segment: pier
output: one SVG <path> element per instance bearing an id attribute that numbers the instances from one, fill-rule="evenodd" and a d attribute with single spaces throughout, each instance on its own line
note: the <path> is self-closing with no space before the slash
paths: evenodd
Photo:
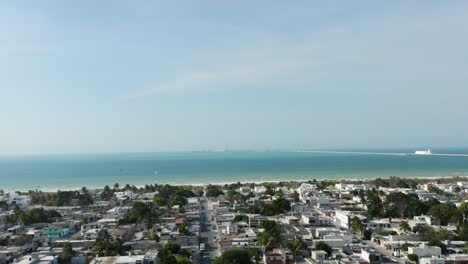
<path id="1" fill-rule="evenodd" d="M 338 154 L 345 154 L 366 155 L 383 155 L 404 156 L 435 156 L 456 157 L 468 157 L 468 154 L 464 154 L 444 153 L 429 153 L 425 154 L 415 153 L 410 153 L 400 152 L 402 153 L 394 152 L 371 152 L 349 151 L 324 151 L 316 150 L 318 151 L 312 150 L 303 150 L 297 152 L 312 153 L 317 153 Z"/>

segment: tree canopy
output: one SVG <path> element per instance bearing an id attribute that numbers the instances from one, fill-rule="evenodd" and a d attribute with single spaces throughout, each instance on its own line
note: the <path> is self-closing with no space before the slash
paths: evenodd
<path id="1" fill-rule="evenodd" d="M 263 220 L 260 227 L 264 229 L 264 231 L 260 233 L 258 237 L 258 241 L 259 245 L 263 245 L 264 246 L 268 249 L 272 249 L 275 247 L 279 246 L 281 243 L 281 226 L 274 221 L 268 220 Z"/>
<path id="2" fill-rule="evenodd" d="M 318 242 L 315 247 L 315 250 L 322 250 L 326 252 L 327 252 L 328 257 L 331 257 L 332 253 L 332 249 L 329 245 L 324 242 L 320 241 L 322 242 Z"/>
<path id="3" fill-rule="evenodd" d="M 232 250 L 225 251 L 220 257 L 216 258 L 213 262 L 213 264 L 257 264 L 261 263 L 260 260 L 260 254 L 258 250 L 254 249 L 230 249 Z"/>

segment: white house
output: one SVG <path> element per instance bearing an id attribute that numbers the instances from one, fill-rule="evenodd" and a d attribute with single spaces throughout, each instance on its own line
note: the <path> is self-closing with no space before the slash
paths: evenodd
<path id="1" fill-rule="evenodd" d="M 312 250 L 311 253 L 311 258 L 314 260 L 318 261 L 322 261 L 326 259 L 327 257 L 327 252 L 326 252 L 322 250 Z"/>
<path id="2" fill-rule="evenodd" d="M 349 229 L 351 224 L 352 218 L 352 212 L 348 211 L 336 210 L 335 213 L 333 221 L 340 227 L 342 228 Z"/>
<path id="3" fill-rule="evenodd" d="M 309 193 L 310 193 L 316 189 L 316 185 L 306 183 L 302 183 L 300 187 L 297 190 L 297 191 L 299 195 L 299 199 L 303 202 L 307 202 L 307 197 L 308 199 Z"/>
<path id="4" fill-rule="evenodd" d="M 445 264 L 446 260 L 444 258 L 433 256 L 435 257 L 424 257 L 419 259 L 419 264 Z"/>
<path id="5" fill-rule="evenodd" d="M 115 193 L 115 197 L 120 200 L 127 200 L 127 199 L 131 200 L 135 199 L 135 195 L 132 192 L 128 191 L 125 191 L 121 192 L 117 192 Z"/>
<path id="6" fill-rule="evenodd" d="M 242 186 L 239 188 L 239 192 L 244 195 L 246 195 L 250 194 L 251 190 L 250 186 Z"/>
<path id="7" fill-rule="evenodd" d="M 118 256 L 102 257 L 98 257 L 91 261 L 91 264 L 139 264 L 143 263 L 148 264 L 156 264 L 158 261 L 158 253 L 159 252 L 156 251 L 152 252 L 148 252 L 144 255 L 138 255 Z"/>
<path id="8" fill-rule="evenodd" d="M 408 254 L 414 254 L 418 255 L 419 258 L 426 257 L 438 256 L 441 255 L 441 248 L 436 246 L 428 246 L 424 244 L 420 245 L 422 246 L 416 247 L 408 247 Z"/>
<path id="9" fill-rule="evenodd" d="M 263 186 L 255 186 L 254 189 L 254 193 L 257 194 L 262 194 L 266 192 L 267 190 L 267 188 Z"/>
<path id="10" fill-rule="evenodd" d="M 380 264 L 382 261 L 382 255 L 379 253 L 374 249 L 370 248 L 365 248 L 367 249 L 362 249 L 361 254 L 361 258 L 370 264 Z"/>

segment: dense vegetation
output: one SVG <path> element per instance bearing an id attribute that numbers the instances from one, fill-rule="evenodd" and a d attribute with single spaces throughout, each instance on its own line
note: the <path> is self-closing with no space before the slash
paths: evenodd
<path id="1" fill-rule="evenodd" d="M 332 253 L 332 249 L 329 245 L 324 242 L 318 242 L 315 247 L 315 250 L 322 250 L 326 252 L 329 258 L 330 256 L 331 258 Z"/>
<path id="2" fill-rule="evenodd" d="M 263 202 L 258 205 L 252 205 L 245 209 L 246 210 L 241 210 L 246 213 L 257 214 L 261 214 L 267 216 L 271 216 L 285 213 L 290 211 L 291 209 L 291 202 L 288 200 L 282 197 L 276 199 L 271 202 Z"/>
<path id="3" fill-rule="evenodd" d="M 224 194 L 219 186 L 209 184 L 206 189 L 206 193 L 205 193 L 207 197 L 217 197 Z"/>
<path id="4" fill-rule="evenodd" d="M 120 239 L 116 239 L 112 238 L 106 229 L 102 229 L 98 234 L 93 246 L 93 250 L 95 254 L 101 257 L 104 256 L 111 256 L 124 255 L 126 251 L 132 249 L 128 246 L 123 245 L 122 241 Z"/>
<path id="5" fill-rule="evenodd" d="M 370 190 L 363 190 L 353 191 L 353 194 L 359 196 L 363 202 L 367 205 L 367 216 L 369 219 L 386 217 L 402 217 L 412 218 L 415 216 L 423 214 L 427 214 L 431 207 L 440 203 L 437 200 L 431 199 L 425 202 L 420 201 L 418 196 L 415 194 L 405 194 L 401 192 L 391 193 L 386 196 L 381 192 L 374 189 Z"/>
<path id="6" fill-rule="evenodd" d="M 54 206 L 68 206 L 75 205 L 80 206 L 89 205 L 94 202 L 92 197 L 88 190 L 84 187 L 79 191 L 62 191 L 58 190 L 57 192 L 53 193 L 52 192 L 48 193 L 36 190 L 34 191 L 29 191 L 28 194 L 31 198 L 31 203 L 36 204 Z"/>
<path id="7" fill-rule="evenodd" d="M 189 259 L 191 254 L 187 251 L 181 248 L 180 244 L 174 243 L 169 242 L 164 245 L 163 251 L 161 253 L 161 257 L 159 261 L 158 260 L 158 264 L 188 264 L 192 263 Z M 176 255 L 178 256 L 173 256 Z"/>
<path id="8" fill-rule="evenodd" d="M 258 264 L 262 263 L 261 258 L 261 253 L 259 250 L 255 249 L 251 248 L 253 249 L 232 249 L 224 252 L 221 256 L 214 260 L 213 264 L 232 264 L 236 263 L 243 264 Z"/>
<path id="9" fill-rule="evenodd" d="M 14 209 L 14 215 L 17 223 L 25 225 L 28 225 L 36 223 L 50 223 L 56 220 L 57 219 L 62 217 L 57 211 L 53 210 L 45 210 L 42 208 L 35 208 L 28 211 L 25 211 L 21 210 L 17 205 Z"/>
<path id="10" fill-rule="evenodd" d="M 198 196 L 194 192 L 187 187 L 178 186 L 162 185 L 156 185 L 155 190 L 159 193 L 153 197 L 153 201 L 156 205 L 161 206 L 167 206 L 169 207 L 175 205 L 183 206 L 183 205 L 187 204 L 187 198 Z"/>
<path id="11" fill-rule="evenodd" d="M 134 202 L 132 209 L 129 213 L 125 214 L 123 218 L 119 220 L 119 224 L 124 224 L 135 223 L 144 224 L 147 229 L 152 228 L 159 216 L 159 211 L 152 203 Z"/>
<path id="12" fill-rule="evenodd" d="M 264 220 L 261 224 L 261 228 L 265 230 L 259 234 L 258 237 L 258 244 L 263 246 L 268 249 L 272 249 L 277 247 L 281 245 L 281 236 L 282 230 L 280 225 L 274 221 L 268 220 Z"/>

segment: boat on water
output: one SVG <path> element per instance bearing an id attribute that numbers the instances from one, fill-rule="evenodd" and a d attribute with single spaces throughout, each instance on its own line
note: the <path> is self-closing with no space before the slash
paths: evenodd
<path id="1" fill-rule="evenodd" d="M 431 149 L 426 149 L 428 150 L 418 150 L 414 152 L 414 155 L 432 155 L 432 153 Z"/>

